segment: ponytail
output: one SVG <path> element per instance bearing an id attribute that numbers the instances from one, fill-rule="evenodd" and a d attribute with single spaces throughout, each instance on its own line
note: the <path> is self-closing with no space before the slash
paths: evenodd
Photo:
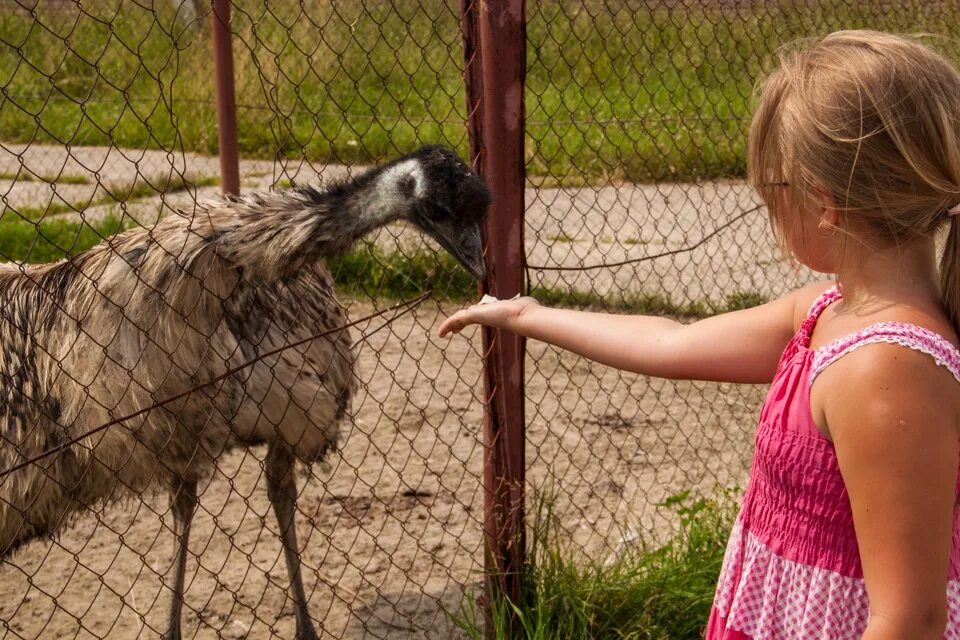
<path id="1" fill-rule="evenodd" d="M 960 221 L 957 215 L 951 215 L 949 219 L 949 230 L 940 263 L 941 297 L 951 322 L 956 331 L 960 334 Z"/>

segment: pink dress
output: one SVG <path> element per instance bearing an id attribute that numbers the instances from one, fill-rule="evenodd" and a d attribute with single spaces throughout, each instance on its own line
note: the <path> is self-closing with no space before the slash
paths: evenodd
<path id="1" fill-rule="evenodd" d="M 882 322 L 816 350 L 809 349 L 811 333 L 822 310 L 842 296 L 835 286 L 822 293 L 781 357 L 776 374 L 761 413 L 756 439 L 756 450 L 744 502 L 726 550 L 714 603 L 705 636 L 709 640 L 859 640 L 866 627 L 869 611 L 851 509 L 833 446 L 816 428 L 810 409 L 810 388 L 816 376 L 843 355 L 868 343 L 894 343 L 928 354 L 960 380 L 960 351 L 937 333 L 911 324 Z M 947 588 L 948 622 L 945 639 L 960 640 L 960 511 L 955 506 L 953 539 Z"/>

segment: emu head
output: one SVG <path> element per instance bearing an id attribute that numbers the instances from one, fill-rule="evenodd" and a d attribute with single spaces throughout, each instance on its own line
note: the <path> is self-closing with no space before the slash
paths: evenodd
<path id="1" fill-rule="evenodd" d="M 429 145 L 421 148 L 383 167 L 378 180 L 379 185 L 389 191 L 394 191 L 405 204 L 400 215 L 435 240 L 454 257 L 475 278 L 482 279 L 485 275 L 480 235 L 480 227 L 491 200 L 490 194 L 485 182 L 452 151 L 439 145 Z"/>

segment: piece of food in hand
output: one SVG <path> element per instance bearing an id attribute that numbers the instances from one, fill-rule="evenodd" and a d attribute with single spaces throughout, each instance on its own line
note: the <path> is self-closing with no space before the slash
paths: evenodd
<path id="1" fill-rule="evenodd" d="M 478 304 L 487 304 L 500 301 L 499 299 L 493 296 L 488 294 L 484 294 L 484 295 L 481 299 Z M 519 298 L 521 294 L 517 293 L 511 300 Z"/>

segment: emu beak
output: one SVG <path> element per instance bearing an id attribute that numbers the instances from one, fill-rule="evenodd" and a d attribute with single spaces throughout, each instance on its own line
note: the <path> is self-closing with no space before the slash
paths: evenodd
<path id="1" fill-rule="evenodd" d="M 485 273 L 479 225 L 472 225 L 462 231 L 458 240 L 451 249 L 451 253 L 472 276 L 479 281 L 483 281 Z"/>
<path id="2" fill-rule="evenodd" d="M 484 265 L 482 251 L 479 250 L 470 255 L 464 255 L 456 256 L 463 267 L 478 281 L 483 281 L 485 277 L 485 267 Z"/>
<path id="3" fill-rule="evenodd" d="M 475 279 L 482 281 L 485 276 L 485 270 L 483 258 L 479 224 L 471 224 L 466 226 L 442 224 L 437 226 L 434 237 Z"/>

